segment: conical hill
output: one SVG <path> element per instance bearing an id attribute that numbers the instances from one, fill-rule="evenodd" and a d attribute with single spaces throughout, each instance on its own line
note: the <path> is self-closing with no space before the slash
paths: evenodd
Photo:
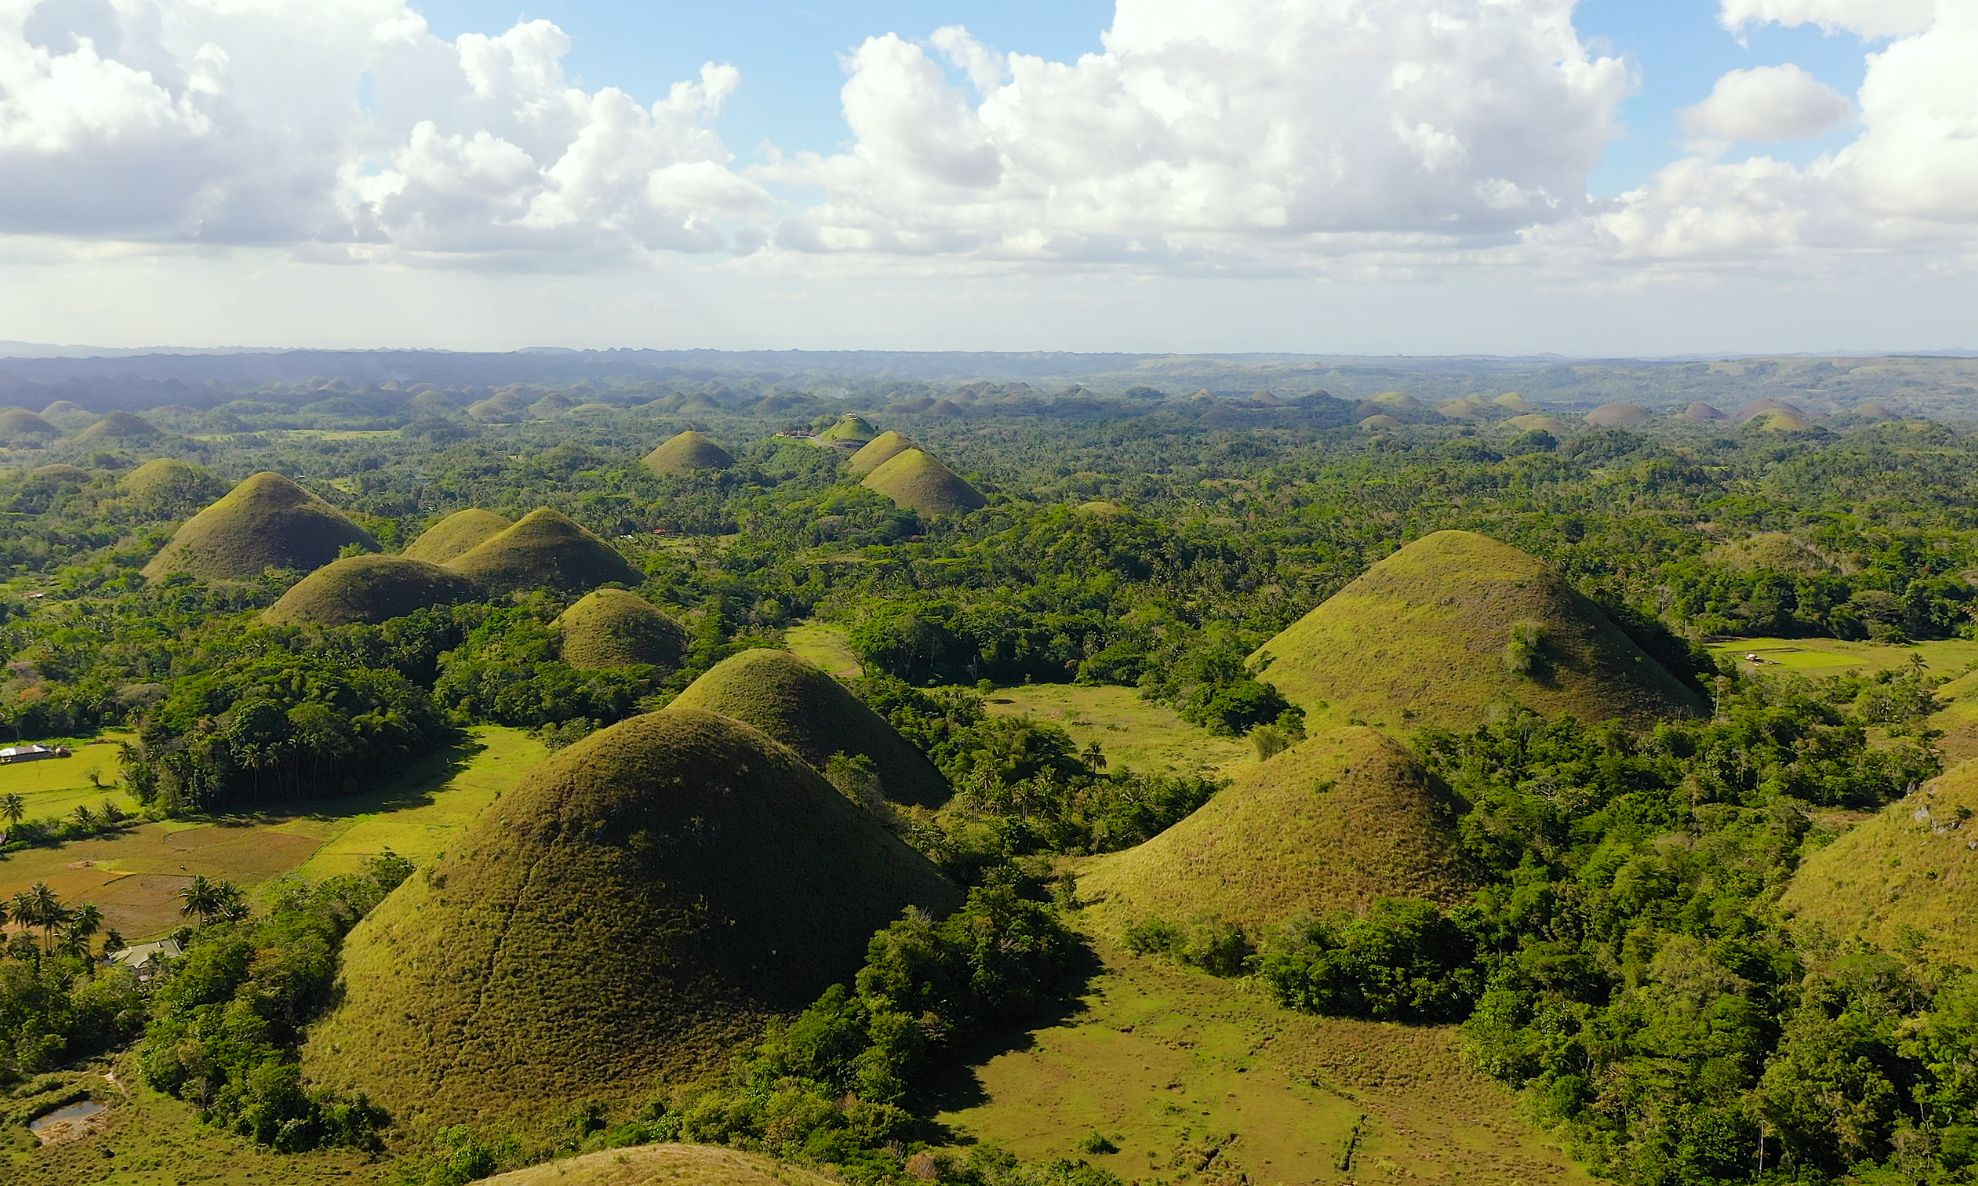
<path id="1" fill-rule="evenodd" d="M 457 604 L 475 599 L 481 593 L 473 581 L 451 570 L 425 561 L 390 555 L 363 555 L 336 560 L 306 576 L 263 613 L 263 621 L 276 625 L 324 625 L 377 624 L 427 607 Z"/>
<path id="2" fill-rule="evenodd" d="M 402 551 L 405 557 L 440 564 L 449 562 L 512 525 L 508 519 L 494 512 L 470 508 L 456 512 L 435 523 Z"/>
<path id="3" fill-rule="evenodd" d="M 644 578 L 611 546 L 563 514 L 543 507 L 452 560 L 448 566 L 498 592 L 520 592 L 540 588 L 571 592 L 587 591 L 608 583 L 637 584 Z"/>
<path id="4" fill-rule="evenodd" d="M 929 517 L 959 514 L 985 506 L 986 500 L 974 487 L 939 461 L 919 448 L 907 448 L 872 470 L 863 480 L 862 485 L 888 498 L 901 507 Z"/>
<path id="5" fill-rule="evenodd" d="M 911 440 L 895 430 L 887 430 L 868 442 L 852 455 L 847 464 L 848 471 L 853 475 L 863 477 L 900 453 L 915 447 Z"/>
<path id="6" fill-rule="evenodd" d="M 653 665 L 673 669 L 679 666 L 689 643 L 683 626 L 638 595 L 621 589 L 600 589 L 590 593 L 565 610 L 553 624 L 559 637 L 561 658 L 573 668 L 592 669 L 639 665 Z"/>
<path id="7" fill-rule="evenodd" d="M 150 579 L 181 571 L 206 580 L 248 580 L 271 568 L 310 572 L 334 560 L 345 546 L 353 544 L 369 552 L 378 549 L 374 538 L 327 503 L 279 474 L 263 471 L 248 478 L 186 522 L 142 571 Z"/>
<path id="8" fill-rule="evenodd" d="M 727 451 L 700 432 L 690 430 L 681 432 L 654 449 L 643 460 L 650 472 L 663 477 L 674 477 L 725 470 L 733 466 L 734 458 Z"/>

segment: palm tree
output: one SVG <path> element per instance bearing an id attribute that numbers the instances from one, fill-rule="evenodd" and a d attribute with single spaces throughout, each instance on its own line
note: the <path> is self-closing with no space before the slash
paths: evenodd
<path id="1" fill-rule="evenodd" d="M 102 914 L 99 908 L 92 903 L 86 903 L 69 912 L 62 931 L 62 947 L 64 951 L 85 961 L 85 965 L 92 965 L 90 941 L 101 927 Z"/>
<path id="2" fill-rule="evenodd" d="M 239 887 L 230 882 L 222 881 L 214 889 L 215 900 L 212 916 L 220 921 L 233 922 L 246 918 L 249 913 L 249 908 Z"/>
<path id="3" fill-rule="evenodd" d="M 85 829 L 93 828 L 96 816 L 87 805 L 79 805 L 74 809 L 73 817 L 78 825 Z"/>
<path id="4" fill-rule="evenodd" d="M 203 923 L 212 917 L 218 903 L 216 885 L 203 875 L 194 875 L 191 880 L 179 893 L 181 901 L 180 914 L 187 916 L 197 915 Z"/>
<path id="5" fill-rule="evenodd" d="M 16 793 L 10 793 L 4 796 L 0 796 L 0 814 L 4 814 L 11 825 L 17 825 L 24 819 L 26 812 L 26 805 L 22 796 Z"/>
<path id="6" fill-rule="evenodd" d="M 44 952 L 48 949 L 55 928 L 69 916 L 59 898 L 45 882 L 37 882 L 27 890 L 17 893 L 13 899 L 12 912 L 15 921 L 24 927 L 39 927 L 43 932 L 42 948 Z"/>

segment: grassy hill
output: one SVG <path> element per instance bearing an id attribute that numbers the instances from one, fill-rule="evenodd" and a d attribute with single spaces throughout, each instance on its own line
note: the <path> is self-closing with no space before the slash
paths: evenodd
<path id="1" fill-rule="evenodd" d="M 175 459 L 160 458 L 143 463 L 127 473 L 119 481 L 120 489 L 133 504 L 163 515 L 187 514 L 226 493 L 224 483 L 203 468 Z"/>
<path id="2" fill-rule="evenodd" d="M 472 580 L 439 565 L 400 556 L 366 555 L 337 560 L 303 578 L 263 613 L 263 621 L 273 625 L 323 625 L 376 624 L 431 606 L 456 604 L 476 599 L 481 592 Z"/>
<path id="3" fill-rule="evenodd" d="M 756 1036 L 767 1017 L 795 1011 L 860 966 L 869 936 L 911 904 L 942 912 L 958 903 L 959 893 L 926 862 L 787 751 L 748 726 L 711 713 L 673 708 L 613 725 L 554 755 L 486 813 L 428 875 L 412 877 L 359 925 L 345 945 L 340 1006 L 311 1034 L 303 1064 L 312 1081 L 361 1089 L 414 1131 L 456 1121 L 527 1126 L 562 1118 L 577 1099 L 626 1100 L 706 1070 Z"/>
<path id="4" fill-rule="evenodd" d="M 1536 558 L 1479 534 L 1444 530 L 1410 544 L 1382 561 L 1250 656 L 1261 678 L 1318 719 L 1401 727 L 1431 723 L 1461 729 L 1481 722 L 1506 703 L 1521 703 L 1548 715 L 1572 714 L 1584 720 L 1619 718 L 1635 725 L 1701 709 L 1697 697 L 1648 656 L 1594 605 Z M 1538 636 L 1523 673 L 1513 668 L 1514 634 Z"/>
<path id="5" fill-rule="evenodd" d="M 1934 694 L 1943 707 L 1931 719 L 1931 724 L 1943 733 L 1937 744 L 1947 763 L 1956 763 L 1978 759 L 1978 670 L 1949 681 L 1936 688 Z"/>
<path id="6" fill-rule="evenodd" d="M 509 520 L 494 512 L 470 508 L 453 513 L 431 526 L 402 551 L 405 557 L 444 565 L 513 525 Z"/>
<path id="7" fill-rule="evenodd" d="M 142 570 L 149 579 L 180 571 L 208 580 L 249 579 L 270 568 L 312 571 L 334 560 L 342 548 L 351 544 L 375 552 L 376 540 L 333 507 L 281 475 L 265 471 L 251 476 L 182 525 L 162 550 Z"/>
<path id="8" fill-rule="evenodd" d="M 99 420 L 97 414 L 69 400 L 56 400 L 42 409 L 39 415 L 63 431 L 72 432 L 86 428 Z"/>
<path id="9" fill-rule="evenodd" d="M 916 446 L 911 439 L 894 430 L 888 430 L 873 438 L 852 455 L 847 464 L 849 472 L 856 476 L 864 477 L 898 454 Z"/>
<path id="10" fill-rule="evenodd" d="M 642 665 L 678 668 L 688 645 L 687 634 L 680 624 L 637 594 L 617 589 L 599 589 L 567 608 L 553 623 L 560 636 L 560 653 L 565 662 L 576 668 L 589 669 Z"/>
<path id="11" fill-rule="evenodd" d="M 1521 432 L 1530 431 L 1544 431 L 1558 437 L 1571 431 L 1573 426 L 1555 416 L 1539 413 L 1528 413 L 1508 418 L 1502 422 L 1505 428 Z"/>
<path id="12" fill-rule="evenodd" d="M 725 1148 L 677 1144 L 644 1146 L 599 1152 L 538 1165 L 485 1179 L 486 1186 L 833 1186 L 833 1181 L 759 1156 Z"/>
<path id="13" fill-rule="evenodd" d="M 1970 926 L 1973 903 L 1978 901 L 1978 763 L 1966 762 L 1840 835 L 1831 844 L 1807 857 L 1780 901 L 1781 910 L 1805 922 L 1815 923 L 1838 937 L 1860 937 L 1892 950 L 1914 937 L 1929 956 L 1969 966 L 1978 962 L 1978 930 Z"/>
<path id="14" fill-rule="evenodd" d="M 100 443 L 130 444 L 156 440 L 165 435 L 158 428 L 134 414 L 123 411 L 114 411 L 103 416 L 76 434 L 74 442 L 95 444 Z"/>
<path id="15" fill-rule="evenodd" d="M 1589 425 L 1604 428 L 1627 428 L 1638 427 L 1647 423 L 1652 419 L 1652 415 L 1647 409 L 1631 403 L 1615 402 L 1601 405 L 1586 414 L 1584 418 Z"/>
<path id="16" fill-rule="evenodd" d="M 30 476 L 57 483 L 69 483 L 80 484 L 87 483 L 91 477 L 90 472 L 75 465 L 63 463 L 52 463 L 33 468 L 29 472 Z"/>
<path id="17" fill-rule="evenodd" d="M 818 435 L 819 440 L 835 443 L 857 443 L 861 445 L 874 439 L 879 431 L 863 417 L 853 414 L 845 414 L 834 424 Z"/>
<path id="18" fill-rule="evenodd" d="M 674 436 L 650 452 L 644 459 L 645 466 L 656 475 L 664 477 L 681 476 L 725 470 L 733 466 L 735 460 L 726 450 L 701 433 L 689 429 Z"/>
<path id="19" fill-rule="evenodd" d="M 820 772 L 833 754 L 863 755 L 872 761 L 887 800 L 930 806 L 946 801 L 951 792 L 944 778 L 928 759 L 834 679 L 789 652 L 756 648 L 731 657 L 693 681 L 672 705 L 720 713 L 749 724 L 789 748 Z"/>
<path id="20" fill-rule="evenodd" d="M 586 591 L 608 583 L 639 584 L 644 576 L 605 542 L 560 512 L 543 507 L 453 559 L 448 566 L 498 592 L 519 592 L 540 588 L 572 592 Z"/>
<path id="21" fill-rule="evenodd" d="M 923 450 L 910 448 L 899 453 L 866 475 L 861 485 L 888 498 L 902 507 L 926 516 L 959 514 L 982 507 L 986 501 L 969 483 Z"/>
<path id="22" fill-rule="evenodd" d="M 25 446 L 39 444 L 60 435 L 60 429 L 38 414 L 26 409 L 12 407 L 0 411 L 0 445 L 15 446 Z"/>
<path id="23" fill-rule="evenodd" d="M 1746 425 L 1758 431 L 1778 433 L 1807 433 L 1817 431 L 1817 426 L 1803 414 L 1782 407 L 1767 409 L 1745 421 Z"/>
<path id="24" fill-rule="evenodd" d="M 1702 423 L 1721 421 L 1728 419 L 1728 415 L 1720 409 L 1708 403 L 1697 401 L 1687 405 L 1682 414 L 1683 418 L 1691 422 Z"/>
<path id="25" fill-rule="evenodd" d="M 1383 897 L 1411 897 L 1453 903 L 1470 889 L 1452 830 L 1453 813 L 1445 793 L 1399 744 L 1374 729 L 1354 727 L 1323 732 L 1254 766 L 1240 768 L 1232 784 L 1184 820 L 1139 847 L 1093 861 L 1079 882 L 1081 894 L 1094 902 L 1094 914 L 1115 926 L 1156 917 L 1182 925 L 1212 919 L 1237 923 L 1254 935 L 1300 915 L 1364 909 Z"/>

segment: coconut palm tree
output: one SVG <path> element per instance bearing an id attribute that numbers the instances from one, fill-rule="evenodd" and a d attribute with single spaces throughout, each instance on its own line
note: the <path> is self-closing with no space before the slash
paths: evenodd
<path id="1" fill-rule="evenodd" d="M 185 916 L 198 916 L 203 924 L 211 919 L 218 903 L 217 886 L 203 875 L 194 875 L 188 884 L 179 891 L 181 902 L 180 913 Z"/>
<path id="2" fill-rule="evenodd" d="M 91 903 L 86 903 L 68 912 L 67 921 L 63 924 L 61 946 L 64 951 L 92 965 L 90 940 L 101 929 L 102 915 L 100 909 Z"/>
<path id="3" fill-rule="evenodd" d="M 44 953 L 48 950 L 55 928 L 67 918 L 68 914 L 59 898 L 45 882 L 37 882 L 27 890 L 17 893 L 13 899 L 12 912 L 14 920 L 24 927 L 38 927 L 43 931 L 42 948 Z"/>
<path id="4" fill-rule="evenodd" d="M 0 796 L 0 815 L 4 815 L 11 825 L 17 825 L 24 819 L 26 812 L 26 805 L 22 796 L 16 793 L 10 793 L 4 796 Z"/>
<path id="5" fill-rule="evenodd" d="M 73 818 L 78 825 L 85 829 L 93 828 L 96 821 L 95 815 L 87 805 L 78 805 L 73 812 Z"/>

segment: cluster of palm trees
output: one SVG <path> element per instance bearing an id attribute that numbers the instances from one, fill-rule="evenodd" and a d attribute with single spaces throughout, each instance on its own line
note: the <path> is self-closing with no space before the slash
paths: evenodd
<path id="1" fill-rule="evenodd" d="M 10 920 L 27 932 L 39 929 L 41 934 L 38 952 L 43 955 L 58 951 L 88 959 L 91 954 L 91 941 L 102 929 L 103 915 L 97 906 L 87 903 L 72 907 L 64 903 L 45 882 L 37 882 L 33 886 L 14 895 L 11 900 L 0 904 L 0 927 Z"/>
<path id="2" fill-rule="evenodd" d="M 179 891 L 180 913 L 188 917 L 197 916 L 202 924 L 237 921 L 248 916 L 249 909 L 240 888 L 228 881 L 214 881 L 202 875 L 194 875 L 188 884 Z"/>

